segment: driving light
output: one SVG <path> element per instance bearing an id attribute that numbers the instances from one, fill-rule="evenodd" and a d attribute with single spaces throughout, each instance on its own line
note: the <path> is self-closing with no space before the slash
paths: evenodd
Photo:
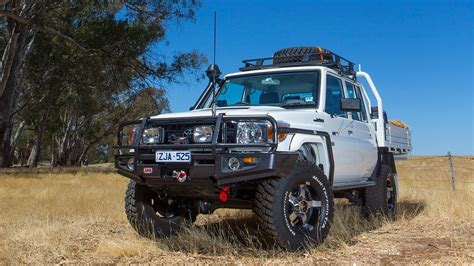
<path id="1" fill-rule="evenodd" d="M 205 125 L 207 126 L 196 126 L 193 131 L 193 139 L 195 143 L 202 143 L 211 142 L 212 140 L 213 135 L 214 127 L 210 125 Z"/>
<path id="2" fill-rule="evenodd" d="M 150 144 L 148 145 L 163 143 L 164 135 L 164 129 L 161 127 L 157 127 L 159 128 L 150 128 L 144 129 L 142 137 L 142 143 L 145 144 Z"/>
<path id="3" fill-rule="evenodd" d="M 229 169 L 233 170 L 234 171 L 238 170 L 240 167 L 240 161 L 239 159 L 235 157 L 231 157 L 228 161 L 228 165 Z"/>
<path id="4" fill-rule="evenodd" d="M 130 171 L 134 171 L 134 158 L 130 158 L 127 162 L 127 166 Z"/>

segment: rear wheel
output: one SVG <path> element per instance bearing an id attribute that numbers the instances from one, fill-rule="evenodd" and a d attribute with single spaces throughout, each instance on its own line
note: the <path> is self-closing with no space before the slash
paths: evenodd
<path id="1" fill-rule="evenodd" d="M 125 203 L 125 211 L 130 224 L 141 235 L 150 238 L 166 236 L 178 231 L 185 222 L 194 222 L 197 215 L 185 207 L 186 206 L 182 201 L 170 198 L 160 199 L 156 193 L 148 187 L 134 181 L 130 181 L 126 192 Z"/>
<path id="2" fill-rule="evenodd" d="M 368 215 L 386 215 L 389 217 L 393 217 L 397 210 L 397 192 L 395 176 L 392 172 L 390 167 L 386 165 L 382 165 L 380 173 L 376 180 L 376 185 L 365 189 L 365 193 L 364 206 L 363 211 Z"/>
<path id="3" fill-rule="evenodd" d="M 290 175 L 286 177 L 267 180 L 261 182 L 258 187 L 257 191 L 254 211 L 255 211 L 259 223 L 266 232 L 273 237 L 278 245 L 289 250 L 296 250 L 307 245 L 321 244 L 329 232 L 332 219 L 334 206 L 332 190 L 327 178 L 320 168 L 309 162 L 303 161 L 299 161 Z"/>

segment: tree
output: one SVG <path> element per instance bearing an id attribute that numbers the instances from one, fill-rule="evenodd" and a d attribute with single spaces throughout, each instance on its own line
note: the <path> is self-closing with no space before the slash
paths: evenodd
<path id="1" fill-rule="evenodd" d="M 1 66 L 0 87 L 0 148 L 2 156 L 1 166 L 9 166 L 11 163 L 11 145 L 10 141 L 12 132 L 12 125 L 13 115 L 22 85 L 20 81 L 22 63 L 24 58 L 31 46 L 32 41 L 34 38 L 34 33 L 22 23 L 15 19 L 16 16 L 11 15 L 7 17 L 3 23 L 4 33 L 3 37 L 7 39 L 3 53 Z M 1 1 L 5 13 L 5 9 L 14 10 L 18 10 L 17 16 L 29 17 L 32 3 L 24 2 L 19 3 L 16 1 Z"/>
<path id="2" fill-rule="evenodd" d="M 0 15 L 7 16 L 2 41 L 11 40 L 11 25 L 20 25 L 25 35 L 25 45 L 16 47 L 23 52 L 12 57 L 16 64 L 10 64 L 8 60 L 2 60 L 2 73 L 9 73 L 8 77 L 2 75 L 2 80 L 15 80 L 15 86 L 6 86 L 0 102 L 2 117 L 0 124 L 0 134 L 4 140 L 1 145 L 2 165 L 7 166 L 11 164 L 12 129 L 19 128 L 20 123 L 26 123 L 26 131 L 33 131 L 34 140 L 25 140 L 19 145 L 28 146 L 33 141 L 29 161 L 31 165 L 36 165 L 41 154 L 42 147 L 48 147 L 56 164 L 77 165 L 84 161 L 93 146 L 100 146 L 102 141 L 110 137 L 121 120 L 151 111 L 155 114 L 167 109 L 167 102 L 164 96 L 164 83 L 176 82 L 183 73 L 196 71 L 206 61 L 205 57 L 196 51 L 177 54 L 170 60 L 152 50 L 151 45 L 164 41 L 167 27 L 171 21 L 194 19 L 194 9 L 199 7 L 199 3 L 192 1 L 147 1 L 143 0 L 101 1 L 96 0 L 76 1 L 37 1 L 3 1 L 4 11 L 0 11 Z M 9 55 L 11 47 L 7 45 L 2 53 Z"/>

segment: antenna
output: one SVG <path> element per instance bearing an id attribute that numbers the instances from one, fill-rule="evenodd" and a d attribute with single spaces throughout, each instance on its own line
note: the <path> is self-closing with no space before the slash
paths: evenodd
<path id="1" fill-rule="evenodd" d="M 212 79 L 213 99 L 212 112 L 212 116 L 215 116 L 216 114 L 216 70 L 216 18 L 217 16 L 215 11 L 214 13 L 214 33 L 213 52 L 213 66 Z"/>
<path id="2" fill-rule="evenodd" d="M 216 90 L 216 86 L 219 81 L 219 77 L 221 73 L 219 68 L 216 64 L 216 12 L 214 12 L 214 32 L 213 63 L 209 65 L 208 69 L 206 70 L 206 74 L 209 79 L 209 84 L 207 88 L 206 89 L 206 96 L 212 88 L 212 100 L 211 104 L 212 114 L 214 117 L 216 114 L 216 94 L 217 94 Z"/>
<path id="3" fill-rule="evenodd" d="M 214 44 L 213 51 L 213 63 L 215 66 L 216 60 L 216 23 L 217 25 L 216 18 L 216 12 L 214 12 L 214 41 L 213 46 Z"/>

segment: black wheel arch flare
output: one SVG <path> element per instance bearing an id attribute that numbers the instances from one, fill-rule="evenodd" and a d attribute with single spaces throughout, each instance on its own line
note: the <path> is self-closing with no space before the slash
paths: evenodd
<path id="1" fill-rule="evenodd" d="M 325 140 L 327 148 L 327 152 L 330 165 L 329 166 L 329 181 L 332 186 L 334 183 L 334 173 L 335 165 L 333 152 L 332 147 L 332 143 L 330 135 L 328 132 L 313 130 L 304 129 L 296 128 L 283 128 L 282 131 L 289 133 L 295 133 L 311 135 L 317 135 L 323 137 Z"/>

